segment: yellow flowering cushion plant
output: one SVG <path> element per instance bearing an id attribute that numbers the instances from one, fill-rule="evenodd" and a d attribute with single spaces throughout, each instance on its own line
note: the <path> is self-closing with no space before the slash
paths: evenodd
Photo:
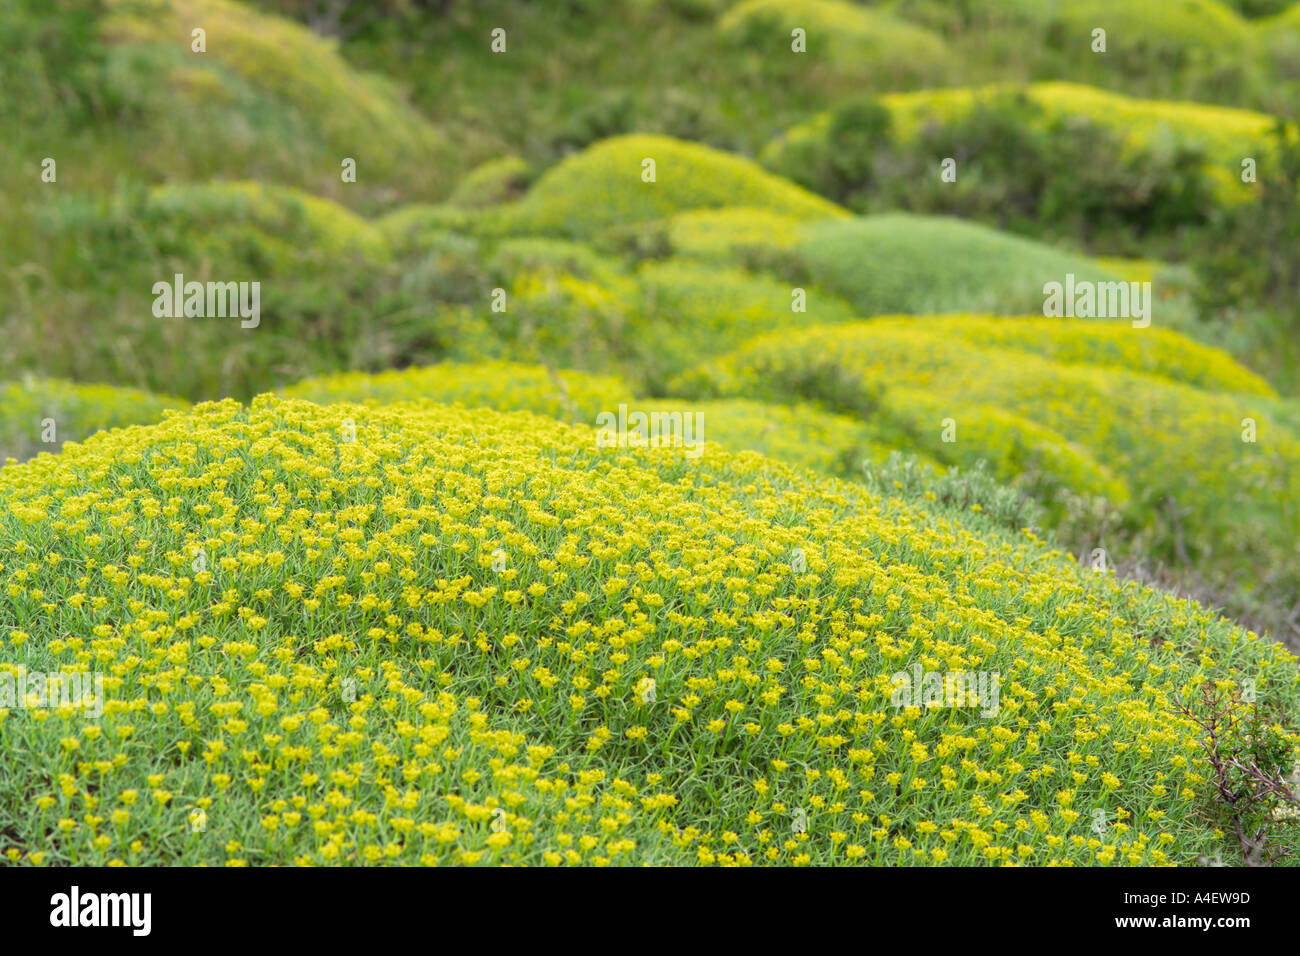
<path id="1" fill-rule="evenodd" d="M 0 846 L 22 863 L 67 864 L 958 864 L 1185 864 L 1225 844 L 1197 810 L 1211 788 L 1195 728 L 1172 704 L 1207 681 L 1254 682 L 1279 722 L 1294 726 L 1300 683 L 1294 657 L 1197 605 L 1083 569 L 1024 530 L 999 532 L 847 483 L 817 480 L 758 455 L 655 447 L 598 448 L 595 431 L 536 416 L 414 404 L 325 406 L 262 395 L 247 408 L 227 399 L 0 470 L 0 670 L 10 677 L 77 672 L 95 678 L 91 698 L 45 706 L 29 692 L 0 706 Z M 977 696 L 945 705 L 903 691 L 897 675 L 984 674 Z"/>
<path id="2" fill-rule="evenodd" d="M 1184 561 L 1212 562 L 1227 569 L 1257 568 L 1261 563 L 1294 568 L 1293 542 L 1300 525 L 1300 439 L 1287 418 L 1272 413 L 1281 404 L 1263 383 L 1222 354 L 1182 341 L 1179 335 L 1115 323 L 1045 319 L 1007 320 L 960 316 L 941 319 L 896 317 L 761 336 L 730 355 L 677 377 L 674 392 L 696 398 L 745 397 L 771 401 L 818 401 L 838 413 L 888 418 L 912 431 L 914 445 L 953 464 L 986 458 L 1005 481 L 1023 473 L 1026 479 L 1131 504 L 1131 520 L 1152 527 L 1165 520 L 1171 549 Z"/>
<path id="3" fill-rule="evenodd" d="M 617 378 L 515 363 L 494 361 L 478 363 L 451 363 L 371 374 L 350 372 L 305 379 L 281 390 L 286 397 L 306 399 L 321 404 L 343 401 L 372 405 L 418 400 L 495 409 L 501 411 L 527 410 L 561 419 L 591 423 L 600 412 L 627 401 L 632 395 L 630 387 Z"/>

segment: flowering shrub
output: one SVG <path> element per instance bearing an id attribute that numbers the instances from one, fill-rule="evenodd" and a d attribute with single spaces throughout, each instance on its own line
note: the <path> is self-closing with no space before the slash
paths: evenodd
<path id="1" fill-rule="evenodd" d="M 816 324 L 845 321 L 855 316 L 852 307 L 837 296 L 818 290 L 805 290 L 801 311 L 794 311 L 795 296 L 789 284 L 737 269 L 670 259 L 646 264 L 637 272 L 635 290 L 627 290 L 625 300 L 635 328 L 654 345 L 654 368 L 649 381 L 656 386 L 702 359 L 737 348 L 755 335 Z"/>
<path id="2" fill-rule="evenodd" d="M 1278 152 L 1267 138 L 1274 119 L 1260 112 L 1208 105 L 1137 99 L 1079 84 L 1047 82 L 1023 86 L 1008 84 L 900 93 L 848 100 L 792 128 L 768 144 L 761 153 L 764 166 L 859 212 L 905 209 L 916 212 L 944 212 L 982 220 L 1022 233 L 1048 237 L 1068 235 L 1104 249 L 1123 242 L 1149 256 L 1153 236 L 1165 242 L 1168 252 L 1176 253 L 1180 228 L 1204 228 L 1218 210 L 1251 199 L 1254 187 L 1241 182 L 1241 161 L 1248 156 L 1265 166 Z M 940 180 L 936 165 L 943 156 L 956 158 L 955 179 Z"/>
<path id="3" fill-rule="evenodd" d="M 714 210 L 698 210 L 680 213 L 667 222 L 668 241 L 674 254 L 696 258 L 734 261 L 745 249 L 788 249 L 796 245 L 800 238 L 800 222 L 793 217 L 760 209 L 732 207 Z"/>
<path id="4" fill-rule="evenodd" d="M 820 323 L 849 320 L 854 314 L 850 306 L 834 295 L 817 290 L 803 290 L 798 301 L 792 287 L 767 276 L 680 259 L 648 262 L 634 273 L 619 272 L 595 254 L 579 255 L 582 247 L 549 240 L 513 240 L 499 245 L 491 260 L 502 276 L 514 276 L 507 293 L 508 309 L 494 317 L 492 354 L 516 361 L 622 375 L 639 390 L 662 394 L 664 385 L 674 375 L 701 360 L 734 349 L 757 334 Z M 582 278 L 563 269 L 571 263 L 591 278 Z"/>
<path id="5" fill-rule="evenodd" d="M 1053 319 L 964 316 L 936 316 L 926 320 L 936 333 L 948 334 L 982 346 L 1030 352 L 1069 364 L 1133 370 L 1215 392 L 1271 397 L 1276 393 L 1265 381 L 1221 351 L 1196 343 L 1173 331 L 1154 327 L 1136 331 L 1122 322 L 1063 322 Z M 881 320 L 900 328 L 910 327 L 911 319 Z"/>
<path id="6" fill-rule="evenodd" d="M 854 479 L 862 478 L 864 465 L 882 463 L 896 451 L 895 444 L 907 436 L 884 430 L 875 422 L 827 412 L 808 404 L 786 405 L 765 403 L 743 399 L 696 402 L 685 402 L 666 399 L 642 402 L 647 411 L 692 411 L 702 420 L 705 438 L 732 452 L 753 451 L 793 467 Z M 909 449 L 909 459 L 923 465 L 934 463 L 926 453 Z"/>
<path id="7" fill-rule="evenodd" d="M 17 863 L 359 863 L 688 864 L 1186 864 L 1227 844 L 1194 810 L 1209 788 L 1194 724 L 1174 707 L 1208 680 L 1254 680 L 1293 722 L 1300 694 L 1295 658 L 1195 605 L 1084 570 L 1025 534 L 973 530 L 954 517 L 841 483 L 819 483 L 759 456 L 710 451 L 692 462 L 678 449 L 597 449 L 593 430 L 536 417 L 417 404 L 321 406 L 263 396 L 246 409 L 230 399 L 0 470 L 0 571 L 8 618 L 0 627 L 5 672 L 102 671 L 102 717 L 73 722 L 74 710 L 24 698 L 0 708 L 4 848 Z M 978 708 L 898 704 L 897 673 L 994 672 L 1001 691 Z"/>
<path id="8" fill-rule="evenodd" d="M 527 162 L 516 156 L 506 156 L 485 162 L 471 171 L 459 181 L 448 201 L 450 205 L 470 209 L 496 205 L 517 197 L 525 189 L 530 177 L 530 170 Z"/>

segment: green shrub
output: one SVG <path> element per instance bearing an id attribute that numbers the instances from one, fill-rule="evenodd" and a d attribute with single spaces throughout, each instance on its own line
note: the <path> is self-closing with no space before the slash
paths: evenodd
<path id="1" fill-rule="evenodd" d="M 448 204 L 455 207 L 473 209 L 496 205 L 519 198 L 527 187 L 531 175 L 528 163 L 516 156 L 508 156 L 489 161 L 473 169 L 459 182 L 448 200 Z"/>
<path id="2" fill-rule="evenodd" d="M 891 214 L 807 226 L 804 239 L 795 247 L 813 284 L 848 301 L 860 316 L 903 312 L 917 314 L 976 310 L 1004 314 L 1041 312 L 1044 300 L 1043 285 L 1050 281 L 1064 282 L 1069 272 L 1078 280 L 1111 281 L 1115 278 L 1089 259 L 979 225 L 949 218 Z"/>
<path id="3" fill-rule="evenodd" d="M 762 71 L 800 85 L 823 87 L 823 75 L 834 89 L 856 84 L 889 88 L 939 80 L 946 76 L 953 57 L 940 36 L 877 9 L 866 8 L 840 0 L 743 0 L 730 8 L 718 21 L 718 30 L 723 39 L 747 49 Z M 797 28 L 806 31 L 806 53 L 792 51 L 792 31 Z"/>
<path id="4" fill-rule="evenodd" d="M 400 97 L 391 82 L 378 75 L 361 73 L 350 67 L 333 44 L 292 21 L 254 11 L 232 0 L 151 0 L 143 5 L 115 0 L 115 15 L 107 25 L 108 35 L 118 43 L 174 47 L 185 54 L 178 69 L 201 84 L 187 94 L 187 83 L 175 84 L 183 95 L 170 103 L 169 113 L 184 112 L 186 97 L 221 99 L 224 84 L 222 68 L 238 76 L 245 83 L 290 106 L 296 115 L 306 120 L 313 135 L 334 154 L 328 173 L 335 183 L 340 182 L 340 162 L 345 156 L 357 160 L 357 182 L 405 180 L 409 191 L 425 195 L 440 192 L 450 185 L 445 176 L 455 157 L 445 137 Z M 207 31 L 207 53 L 199 56 L 190 53 L 190 32 L 197 24 Z"/>
<path id="5" fill-rule="evenodd" d="M 1217 209 L 1243 200 L 1247 193 L 1233 173 L 1245 155 L 1273 155 L 1263 150 L 1267 118 L 1257 113 L 1131 99 L 1069 84 L 1037 84 L 1032 86 L 934 91 L 851 100 L 791 130 L 768 145 L 761 155 L 766 167 L 858 211 L 902 210 L 959 215 L 1038 237 L 1078 237 L 1092 246 L 1146 255 L 1182 252 L 1186 230 L 1204 226 Z M 940 178 L 940 160 L 955 159 L 955 182 Z"/>
<path id="6" fill-rule="evenodd" d="M 1271 414 L 1279 399 L 1260 392 L 1209 390 L 1139 370 L 1154 357 L 1140 349 L 1117 351 L 1093 333 L 1093 323 L 1056 319 L 1060 334 L 1042 335 L 1043 319 L 1008 333 L 1020 342 L 983 338 L 991 323 L 987 316 L 941 320 L 904 318 L 843 324 L 764 336 L 669 383 L 675 393 L 694 398 L 743 397 L 767 401 L 818 402 L 833 411 L 895 422 L 912 436 L 904 447 L 920 447 L 946 463 L 969 465 L 986 458 L 999 480 L 1026 485 L 1050 508 L 1061 491 L 1104 497 L 1125 509 L 1128 540 L 1145 553 L 1224 583 L 1235 575 L 1269 567 L 1295 587 L 1300 578 L 1293 542 L 1300 526 L 1300 436 L 1286 424 L 1296 417 Z M 1077 357 L 1090 351 L 1104 364 L 1080 364 Z M 1073 332 L 1083 340 L 1069 348 L 1061 340 Z M 1221 360 L 1215 377 L 1225 378 L 1231 363 Z"/>
<path id="7" fill-rule="evenodd" d="M 121 190 L 107 197 L 68 196 L 45 206 L 38 226 L 48 269 L 14 274 L 9 292 L 14 305 L 0 319 L 8 350 L 17 364 L 53 376 L 76 378 L 104 377 L 194 399 L 223 395 L 248 395 L 284 380 L 342 367 L 369 368 L 438 360 L 463 333 L 457 316 L 437 309 L 453 291 L 444 258 L 429 254 L 398 267 L 381 232 L 338 205 L 286 189 L 246 183 L 216 183 L 210 185 Z M 259 282 L 261 321 L 257 328 L 241 328 L 239 318 L 154 316 L 154 283 L 171 282 L 177 273 L 188 281 Z M 477 277 L 462 281 L 464 301 L 486 302 L 486 293 Z"/>
<path id="8" fill-rule="evenodd" d="M 804 221 L 838 217 L 846 214 L 835 205 L 757 167 L 748 160 L 700 145 L 658 136 L 637 135 L 609 139 L 566 159 L 542 175 L 519 205 L 510 211 L 507 223 L 515 233 L 546 233 L 585 238 L 612 227 L 661 220 L 681 211 L 743 205 L 792 216 Z M 656 182 L 642 181 L 644 159 L 654 159 Z"/>

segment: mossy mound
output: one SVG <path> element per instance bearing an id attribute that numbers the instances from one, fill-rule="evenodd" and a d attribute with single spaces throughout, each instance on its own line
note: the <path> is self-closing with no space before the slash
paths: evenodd
<path id="1" fill-rule="evenodd" d="M 286 132 L 306 142 L 292 151 L 327 165 L 315 174 L 301 173 L 288 183 L 329 184 L 336 196 L 343 188 L 342 162 L 346 157 L 356 161 L 356 185 L 401 183 L 405 195 L 436 195 L 450 186 L 449 170 L 454 170 L 454 151 L 444 135 L 401 97 L 391 82 L 381 76 L 360 72 L 349 65 L 333 43 L 297 23 L 230 0 L 153 0 L 143 7 L 132 0 L 110 0 L 113 14 L 105 24 L 105 35 L 112 43 L 164 53 L 158 64 L 172 63 L 165 81 L 171 97 L 167 113 L 182 115 L 192 108 L 209 109 L 213 103 L 238 104 L 244 114 L 289 125 L 277 133 L 272 122 L 266 124 L 276 146 L 286 140 Z M 193 52 L 193 30 L 204 29 L 206 52 Z"/>

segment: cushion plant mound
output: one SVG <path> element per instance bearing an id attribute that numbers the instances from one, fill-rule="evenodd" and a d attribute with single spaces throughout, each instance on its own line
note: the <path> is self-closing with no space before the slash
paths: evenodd
<path id="1" fill-rule="evenodd" d="M 704 364 L 671 383 L 674 393 L 696 398 L 743 397 L 769 401 L 816 401 L 837 412 L 889 420 L 910 433 L 911 443 L 950 464 L 970 465 L 987 458 L 1000 480 L 1046 481 L 1046 489 L 1102 496 L 1131 506 L 1131 520 L 1157 527 L 1176 506 L 1175 533 L 1203 543 L 1180 559 L 1244 568 L 1263 563 L 1294 568 L 1293 546 L 1300 522 L 1300 436 L 1269 411 L 1277 402 L 1255 378 L 1212 351 L 1187 343 L 1188 364 L 1176 368 L 1179 335 L 1169 332 L 1153 338 L 1155 348 L 1135 345 L 1142 331 L 1122 326 L 1134 343 L 1080 320 L 1032 320 L 1025 325 L 1009 320 L 1004 331 L 986 316 L 944 319 L 904 318 L 848 323 L 762 336 L 722 359 Z M 1248 418 L 1260 439 L 1242 440 Z M 1176 555 L 1182 539 L 1166 543 Z"/>
<path id="2" fill-rule="evenodd" d="M 383 316 L 396 270 L 386 235 L 341 204 L 291 188 L 243 180 L 142 188 L 130 186 L 109 194 L 61 194 L 42 209 L 37 228 L 51 261 L 52 288 L 68 293 L 48 300 L 49 313 L 38 326 L 13 322 L 6 345 L 16 363 L 77 379 L 93 368 L 108 380 L 141 382 L 155 391 L 197 399 L 236 394 L 254 396 L 270 382 L 353 364 L 393 361 L 394 354 L 410 356 L 421 354 L 398 337 L 428 336 L 430 327 L 449 320 L 440 312 L 414 333 Z M 190 296 L 183 292 L 179 302 L 160 301 L 156 285 L 175 286 L 175 276 L 222 291 L 201 314 L 164 322 L 156 316 L 178 313 Z M 257 288 L 257 324 L 247 327 L 226 296 L 238 293 L 240 306 L 252 305 L 252 289 Z"/>
<path id="3" fill-rule="evenodd" d="M 700 359 L 734 349 L 757 334 L 813 324 L 845 321 L 856 316 L 851 306 L 841 298 L 819 290 L 805 290 L 801 303 L 797 303 L 790 283 L 740 269 L 672 259 L 647 263 L 638 271 L 636 289 L 628 307 L 654 331 L 657 348 L 663 352 L 665 370 L 673 372 L 688 368 Z M 802 311 L 794 311 L 795 304 L 802 304 Z"/>
<path id="4" fill-rule="evenodd" d="M 303 380 L 282 390 L 285 397 L 300 398 L 323 404 L 344 401 L 372 405 L 419 400 L 507 411 L 525 410 L 552 417 L 591 423 L 601 411 L 616 408 L 631 397 L 631 388 L 617 378 L 570 371 L 552 371 L 542 366 L 503 362 L 476 363 L 452 363 L 371 374 L 353 372 L 332 374 Z"/>
<path id="5" fill-rule="evenodd" d="M 510 230 L 522 233 L 552 233 L 579 237 L 591 236 L 607 228 L 663 219 L 683 210 L 744 205 L 809 221 L 847 215 L 839 207 L 779 177 L 766 172 L 749 160 L 709 147 L 663 136 L 631 135 L 606 139 L 564 160 L 541 176 L 507 218 Z M 654 160 L 654 182 L 643 181 L 644 160 Z"/>
<path id="6" fill-rule="evenodd" d="M 926 320 L 934 332 L 947 333 L 977 345 L 1026 351 L 1071 364 L 1133 370 L 1217 392 L 1272 397 L 1277 393 L 1264 380 L 1220 350 L 1196 342 L 1172 330 L 1154 327 L 1135 329 L 1123 322 L 1085 321 L 1070 322 L 1038 317 L 1014 318 L 963 315 L 933 317 Z M 915 321 L 910 318 L 882 319 L 880 327 L 908 328 Z"/>
<path id="7" fill-rule="evenodd" d="M 1078 281 L 1113 281 L 1117 278 L 1086 257 L 1057 250 L 1050 246 L 955 218 L 894 214 L 886 214 L 819 224 L 805 229 L 805 238 L 794 248 L 804 261 L 813 283 L 845 299 L 863 315 L 903 312 L 917 314 L 957 311 L 980 311 L 1011 314 L 1042 310 L 1044 301 L 1043 285 L 1051 281 L 1063 283 L 1071 272 Z"/>
<path id="8" fill-rule="evenodd" d="M 1079 0 L 1073 3 L 1060 5 L 1053 18 L 1067 29 L 1089 36 L 1096 26 L 1105 26 L 1108 40 L 1114 35 L 1116 52 L 1131 56 L 1143 53 L 1190 56 L 1197 54 L 1225 59 L 1247 56 L 1254 50 L 1255 33 L 1250 23 L 1229 5 L 1217 0 L 1150 0 L 1136 5 L 1122 0 Z"/>
<path id="9" fill-rule="evenodd" d="M 593 863 L 1186 864 L 1225 845 L 1201 812 L 1210 789 L 1194 725 L 1174 712 L 1174 699 L 1208 680 L 1255 680 L 1280 720 L 1294 722 L 1300 683 L 1293 657 L 1193 604 L 1084 570 L 1025 533 L 975 532 L 956 519 L 840 483 L 818 483 L 758 455 L 708 449 L 694 461 L 674 447 L 597 448 L 594 431 L 535 416 L 407 404 L 323 406 L 262 396 L 248 408 L 226 399 L 146 427 L 98 435 L 62 453 L 0 470 L 0 559 L 7 619 L 0 626 L 4 673 L 90 671 L 103 676 L 87 720 L 9 700 L 0 711 L 0 847 L 31 863 Z M 929 706 L 893 679 L 915 672 L 975 674 L 982 698 Z"/>
<path id="10" fill-rule="evenodd" d="M 526 186 L 530 172 L 527 162 L 516 156 L 504 156 L 486 162 L 474 168 L 458 183 L 448 199 L 448 205 L 464 208 L 478 208 L 495 205 L 516 197 Z"/>
<path id="11" fill-rule="evenodd" d="M 265 233 L 264 242 L 309 244 L 322 256 L 353 254 L 382 262 L 388 255 L 385 238 L 378 229 L 342 205 L 292 188 L 272 186 L 249 181 L 160 186 L 152 191 L 148 201 L 150 214 L 167 219 L 193 231 L 195 243 L 210 241 L 214 233 L 221 234 L 231 222 Z M 249 239 L 237 236 L 229 245 L 242 249 L 249 244 Z M 298 258 L 286 252 L 283 257 L 288 261 Z"/>
<path id="12" fill-rule="evenodd" d="M 800 239 L 800 222 L 793 217 L 760 209 L 732 207 L 719 209 L 693 210 L 673 216 L 665 226 L 671 249 L 679 255 L 733 262 L 737 254 L 747 249 L 768 250 L 783 250 L 794 246 Z"/>
<path id="13" fill-rule="evenodd" d="M 953 57 L 943 39 L 929 30 L 896 17 L 887 12 L 837 0 L 743 0 L 730 8 L 718 21 L 718 31 L 725 41 L 741 45 L 775 65 L 783 59 L 802 68 L 802 59 L 813 61 L 815 70 L 795 69 L 791 77 L 797 82 L 808 78 L 809 73 L 827 72 L 838 84 L 861 82 L 874 85 L 932 81 L 943 76 Z M 805 54 L 792 56 L 796 28 L 804 31 Z"/>
<path id="14" fill-rule="evenodd" d="M 882 94 L 877 102 L 887 111 L 890 141 L 903 148 L 914 144 L 921 130 L 952 124 L 970 116 L 979 105 L 1006 103 L 1006 98 L 1019 92 L 1040 110 L 1033 125 L 1095 123 L 1121 136 L 1125 156 L 1130 158 L 1164 156 L 1179 150 L 1194 150 L 1202 156 L 1203 170 L 1219 200 L 1226 203 L 1248 200 L 1251 191 L 1240 181 L 1240 162 L 1244 156 L 1270 156 L 1274 150 L 1268 135 L 1276 123 L 1272 117 L 1257 111 L 1209 104 L 1137 98 L 1079 83 L 1053 81 L 1021 85 L 1000 83 L 977 87 L 957 87 Z M 825 188 L 826 174 L 815 171 L 818 164 L 844 159 L 828 153 L 839 110 L 854 109 L 855 100 L 819 113 L 789 129 L 768 143 L 761 152 L 762 165 L 778 174 L 788 176 L 814 188 Z M 1060 156 L 1061 174 L 1082 178 L 1097 171 L 1087 166 L 1088 155 Z"/>
<path id="15" fill-rule="evenodd" d="M 299 133 L 335 156 L 328 166 L 334 185 L 338 185 L 343 157 L 355 159 L 359 184 L 389 179 L 406 191 L 417 185 L 417 192 L 439 191 L 449 185 L 445 176 L 455 157 L 445 136 L 401 97 L 391 82 L 379 75 L 359 72 L 349 65 L 333 43 L 300 24 L 230 0 L 163 0 L 143 5 L 127 0 L 108 0 L 113 14 L 106 27 L 108 38 L 119 43 L 171 47 L 186 54 L 170 78 L 172 87 L 198 104 L 240 100 L 250 88 L 258 94 L 256 102 L 261 111 L 273 110 L 278 102 Z M 204 28 L 206 51 L 198 56 L 191 54 L 192 29 Z M 170 111 L 183 112 L 186 106 L 175 103 Z"/>
<path id="16" fill-rule="evenodd" d="M 705 439 L 729 451 L 754 451 L 791 466 L 852 479 L 861 479 L 864 465 L 883 463 L 896 449 L 892 442 L 905 436 L 880 432 L 876 423 L 824 411 L 812 405 L 771 404 L 745 399 L 692 402 L 668 399 L 641 402 L 648 411 L 688 412 L 697 416 L 697 427 Z M 932 464 L 933 460 L 922 452 L 908 456 L 918 462 Z"/>

